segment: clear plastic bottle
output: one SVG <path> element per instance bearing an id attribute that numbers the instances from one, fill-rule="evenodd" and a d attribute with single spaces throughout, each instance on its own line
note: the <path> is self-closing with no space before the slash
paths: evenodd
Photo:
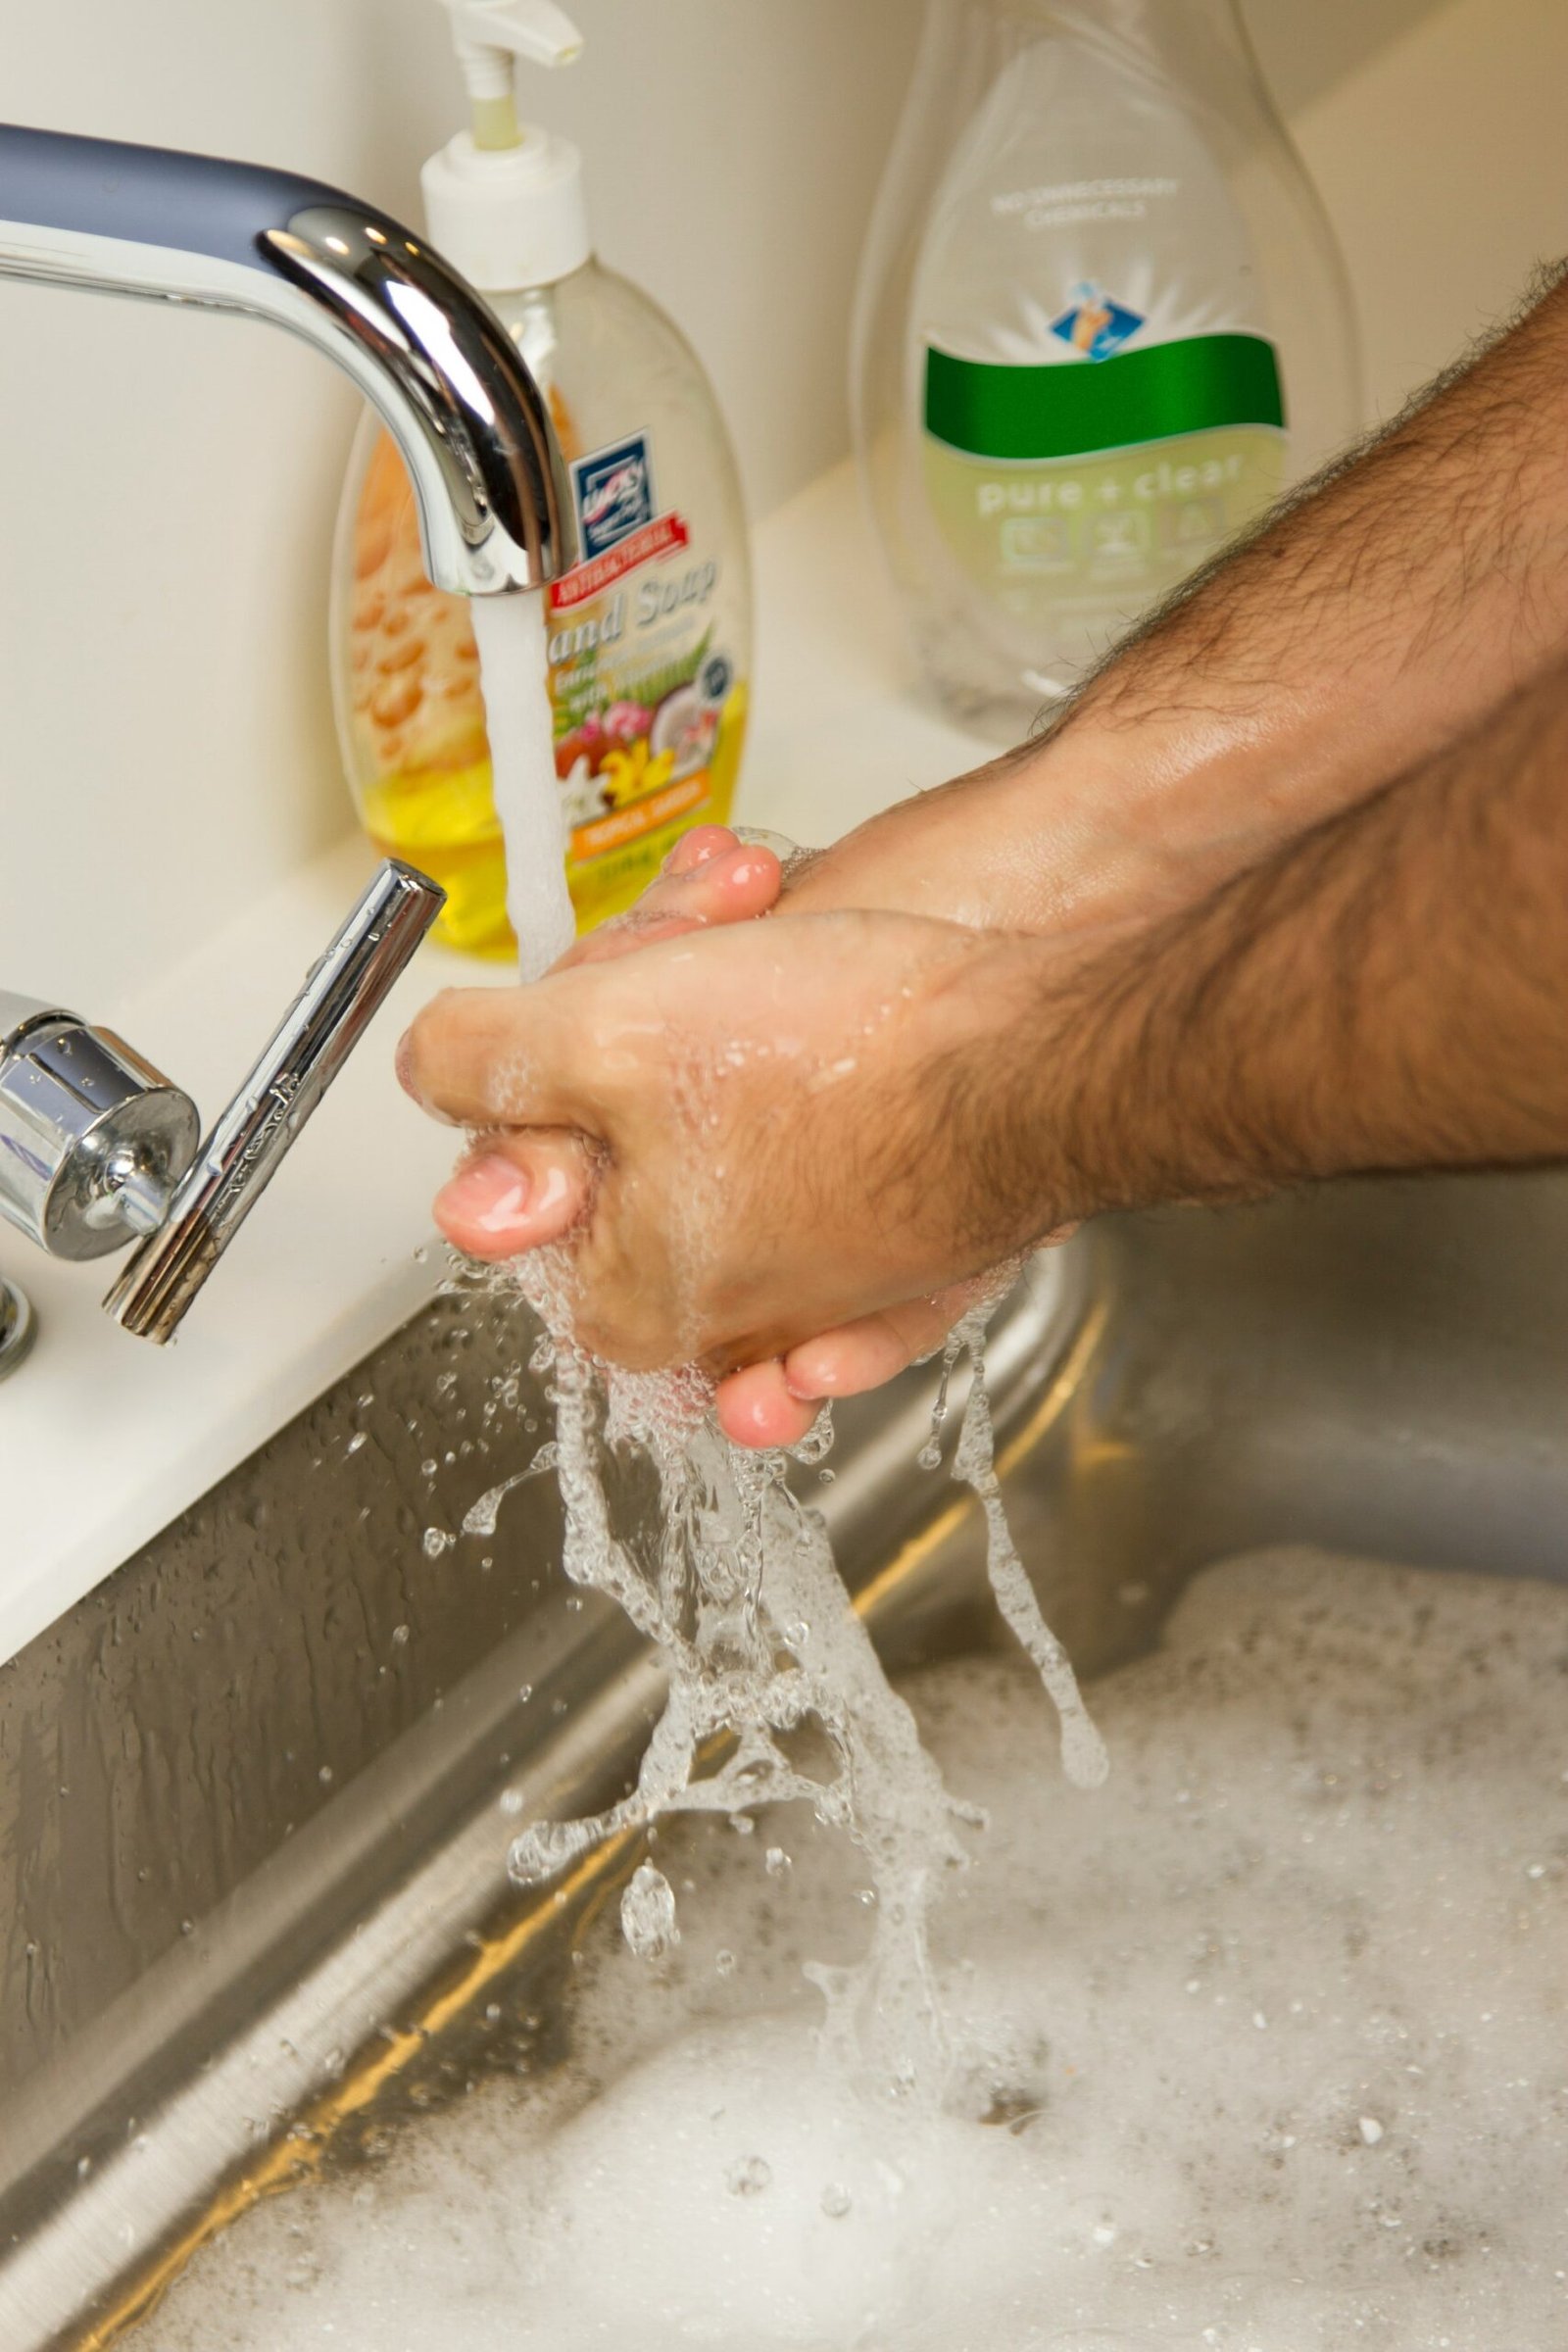
<path id="1" fill-rule="evenodd" d="M 424 168 L 431 239 L 485 295 L 547 397 L 573 489 L 580 561 L 550 594 L 550 688 L 567 876 L 580 930 L 630 905 L 682 830 L 728 816 L 747 722 L 752 589 L 737 468 L 713 395 L 691 346 L 651 299 L 590 255 L 576 149 L 516 122 L 509 93 L 514 52 L 556 63 L 577 54 L 573 27 L 543 0 L 453 8 L 476 121 Z M 450 945 L 496 957 L 514 956 L 472 622 L 466 600 L 437 591 L 423 573 L 412 490 L 396 450 L 373 416 L 365 418 L 350 463 L 333 557 L 332 662 L 342 753 L 365 825 L 378 847 L 426 870 L 449 892 L 441 928 Z"/>
<path id="2" fill-rule="evenodd" d="M 1359 361 L 1344 268 L 1313 190 L 1266 96 L 1233 0 L 930 0 L 911 91 L 874 215 L 857 304 L 851 390 L 858 455 L 923 675 L 953 712 L 1002 739 L 1014 739 L 1148 607 L 1356 429 Z"/>

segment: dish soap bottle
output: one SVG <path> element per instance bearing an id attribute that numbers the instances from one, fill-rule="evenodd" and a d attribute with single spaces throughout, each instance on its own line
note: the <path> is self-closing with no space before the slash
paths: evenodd
<path id="1" fill-rule="evenodd" d="M 1233 0 L 930 0 L 910 96 L 878 200 L 857 301 L 851 398 L 861 472 L 926 679 L 958 717 L 1010 741 L 1061 695 L 1133 620 L 1349 435 L 1358 421 L 1358 361 L 1343 267 L 1315 195 L 1267 99 Z"/>
<path id="2" fill-rule="evenodd" d="M 630 905 L 684 829 L 728 816 L 746 726 L 751 626 L 749 560 L 737 469 L 715 400 L 693 352 L 670 320 L 639 290 L 592 258 L 577 148 L 516 119 L 513 89 L 515 58 L 564 66 L 581 51 L 577 31 L 551 0 L 446 0 L 473 119 L 421 172 L 430 241 L 490 303 L 546 395 L 571 479 L 579 561 L 549 592 L 549 685 L 567 879 L 580 931 Z M 451 945 L 497 957 L 514 955 L 472 622 L 466 601 L 435 590 L 422 571 L 413 495 L 398 453 L 375 418 L 366 416 L 351 460 L 334 551 L 332 659 L 340 741 L 364 823 L 378 847 L 426 870 L 449 894 L 440 929 Z"/>

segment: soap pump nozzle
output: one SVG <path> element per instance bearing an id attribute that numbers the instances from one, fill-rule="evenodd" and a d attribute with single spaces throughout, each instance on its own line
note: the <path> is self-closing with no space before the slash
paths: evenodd
<path id="1" fill-rule="evenodd" d="M 471 109 L 471 128 L 460 132 L 422 167 L 421 182 L 430 238 L 466 278 L 482 291 L 515 290 L 554 283 L 578 269 L 590 257 L 580 155 L 573 144 L 518 120 L 513 87 L 518 59 L 554 69 L 574 62 L 583 49 L 582 35 L 554 0 L 441 0 L 450 20 L 454 45 Z"/>
<path id="2" fill-rule="evenodd" d="M 502 151 L 517 147 L 524 137 L 514 105 L 514 65 L 518 57 L 553 69 L 573 62 L 581 52 L 582 38 L 575 25 L 552 0 L 446 0 L 452 16 L 454 44 L 471 106 L 473 142 L 481 151 Z"/>

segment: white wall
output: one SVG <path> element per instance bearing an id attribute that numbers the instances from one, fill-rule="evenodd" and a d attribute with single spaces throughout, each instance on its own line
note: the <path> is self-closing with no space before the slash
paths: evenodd
<path id="1" fill-rule="evenodd" d="M 1562 113 L 1568 86 L 1568 6 L 1553 0 L 1244 0 L 1261 60 L 1292 104 L 1292 126 L 1347 250 L 1360 313 L 1374 415 L 1386 416 L 1480 334 L 1510 313 L 1539 263 L 1568 259 L 1568 144 Z M 1307 74 L 1303 26 L 1321 8 L 1323 42 L 1353 38 L 1360 48 L 1352 71 L 1324 81 Z"/>
<path id="2" fill-rule="evenodd" d="M 268 887 L 350 821 L 332 746 L 324 652 L 325 552 L 354 401 L 321 361 L 264 328 L 0 284 L 0 982 L 98 1009 L 222 924 L 229 902 Z M 703 349 L 736 427 L 755 512 L 763 512 L 843 451 L 843 345 L 857 248 L 919 18 L 919 0 L 577 0 L 590 47 L 581 68 L 540 83 L 539 108 L 585 144 L 601 249 L 663 299 Z M 1568 8 L 1559 0 L 1244 0 L 1248 23 L 1351 259 L 1377 404 L 1386 410 L 1512 301 L 1535 259 L 1568 249 L 1568 145 L 1557 119 L 1568 82 Z M 433 0 L 272 0 L 265 9 L 181 0 L 75 0 L 67 8 L 0 0 L 1 105 L 9 118 L 286 163 L 410 210 L 418 159 L 455 121 L 455 83 Z"/>

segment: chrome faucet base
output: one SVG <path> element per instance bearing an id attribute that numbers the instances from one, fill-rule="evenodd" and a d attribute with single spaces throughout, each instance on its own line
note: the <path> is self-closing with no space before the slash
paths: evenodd
<path id="1" fill-rule="evenodd" d="M 0 1214 L 56 1258 L 81 1260 L 139 1242 L 103 1304 L 131 1333 L 161 1343 L 169 1339 L 438 915 L 446 894 L 424 875 L 397 860 L 385 860 L 303 985 L 236 1095 L 200 1146 L 196 1104 L 122 1040 L 59 1009 L 0 994 Z M 20 1293 L 0 1292 L 0 1348 L 18 1362 L 31 1330 L 31 1314 Z"/>
<path id="2" fill-rule="evenodd" d="M 36 1332 L 36 1322 L 29 1300 L 24 1293 L 4 1278 L 0 1278 L 0 1381 L 18 1368 L 27 1354 Z"/>
<path id="3" fill-rule="evenodd" d="M 74 1260 L 95 1258 L 155 1231 L 165 1218 L 175 1187 L 196 1154 L 199 1117 L 191 1100 L 121 1039 L 62 1009 L 0 992 L 0 1213 L 53 1256 Z"/>
<path id="4" fill-rule="evenodd" d="M 391 858 L 384 861 L 350 915 L 307 976 L 298 997 L 175 1188 L 161 1225 L 132 1253 L 104 1301 L 105 1310 L 130 1332 L 161 1345 L 171 1339 L 201 1288 L 434 921 L 444 903 L 445 892 L 418 871 Z"/>

